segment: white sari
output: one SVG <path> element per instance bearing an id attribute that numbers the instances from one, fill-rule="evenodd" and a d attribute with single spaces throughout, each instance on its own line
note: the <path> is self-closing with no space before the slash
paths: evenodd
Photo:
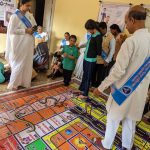
<path id="1" fill-rule="evenodd" d="M 83 73 L 83 67 L 84 53 L 86 49 L 86 46 L 85 48 L 81 48 L 80 51 L 80 55 L 77 61 L 77 63 L 74 71 L 75 77 L 79 78 L 77 79 L 82 79 Z M 79 46 L 84 45 L 86 45 L 87 41 L 87 33 L 86 33 L 82 41 L 81 41 Z"/>
<path id="2" fill-rule="evenodd" d="M 25 33 L 26 26 L 24 24 L 18 17 L 16 14 L 13 14 L 10 19 L 10 21 L 8 27 L 7 35 L 6 48 L 6 53 L 5 57 L 7 61 L 10 65 L 11 69 L 11 74 L 10 81 L 8 85 L 8 89 L 17 88 L 18 86 L 22 86 L 27 88 L 31 86 L 32 69 L 33 61 L 34 42 L 34 37 L 31 35 Z M 36 23 L 33 17 L 33 15 L 28 12 L 25 15 L 32 25 L 32 26 L 36 25 Z"/>

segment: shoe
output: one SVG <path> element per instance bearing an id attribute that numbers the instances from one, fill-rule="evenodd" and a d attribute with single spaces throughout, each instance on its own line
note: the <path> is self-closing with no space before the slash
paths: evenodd
<path id="1" fill-rule="evenodd" d="M 50 78 L 53 80 L 57 79 L 56 78 L 54 75 Z"/>
<path id="2" fill-rule="evenodd" d="M 52 73 L 48 75 L 47 74 L 47 78 L 51 78 L 53 75 L 53 73 Z"/>

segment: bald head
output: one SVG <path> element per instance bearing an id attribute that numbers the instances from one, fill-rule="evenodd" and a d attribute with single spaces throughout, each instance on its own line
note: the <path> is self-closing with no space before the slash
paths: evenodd
<path id="1" fill-rule="evenodd" d="M 146 20 L 146 9 L 140 5 L 136 5 L 136 6 L 131 7 L 128 12 L 127 16 L 129 17 L 127 18 L 132 18 L 136 20 L 142 20 L 140 21 L 145 20 Z"/>
<path id="2" fill-rule="evenodd" d="M 129 33 L 133 34 L 136 30 L 143 28 L 145 28 L 145 22 L 147 13 L 146 15 L 146 9 L 139 5 L 137 5 L 132 7 L 131 7 L 127 13 L 125 17 L 125 21 L 126 27 L 129 32 Z"/>

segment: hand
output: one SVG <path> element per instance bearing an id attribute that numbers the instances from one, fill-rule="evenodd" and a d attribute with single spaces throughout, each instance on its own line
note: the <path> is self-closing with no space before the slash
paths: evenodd
<path id="1" fill-rule="evenodd" d="M 79 43 L 76 43 L 75 46 L 78 47 L 79 47 Z"/>
<path id="2" fill-rule="evenodd" d="M 120 39 L 122 43 L 126 40 L 127 36 L 126 34 L 121 34 L 120 37 Z"/>
<path id="3" fill-rule="evenodd" d="M 105 67 L 109 65 L 109 63 L 104 60 L 104 65 Z"/>
<path id="4" fill-rule="evenodd" d="M 32 35 L 33 33 L 33 29 L 31 28 L 27 28 L 25 31 L 26 33 Z"/>
<path id="5" fill-rule="evenodd" d="M 64 53 L 63 56 L 66 57 L 69 55 L 66 53 Z"/>
<path id="6" fill-rule="evenodd" d="M 77 47 L 78 50 L 80 50 L 80 47 Z"/>
<path id="7" fill-rule="evenodd" d="M 96 88 L 93 92 L 93 94 L 97 97 L 101 96 L 105 96 L 103 93 L 98 90 L 98 88 Z"/>

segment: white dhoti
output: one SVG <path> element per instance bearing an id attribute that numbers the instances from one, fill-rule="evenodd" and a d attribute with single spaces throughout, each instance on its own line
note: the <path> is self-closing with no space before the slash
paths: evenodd
<path id="1" fill-rule="evenodd" d="M 134 138 L 136 125 L 136 121 L 131 120 L 127 118 L 122 121 L 122 147 L 127 148 L 125 149 L 131 150 L 132 147 L 134 142 Z M 112 146 L 118 129 L 119 125 L 121 121 L 116 121 L 109 119 L 107 119 L 107 123 L 106 128 L 105 136 L 104 140 L 102 140 L 103 147 L 107 149 L 111 149 Z"/>
<path id="2" fill-rule="evenodd" d="M 133 144 L 133 139 L 135 131 L 135 127 L 136 121 L 140 121 L 143 113 L 147 95 L 148 88 L 150 83 L 150 72 L 148 72 L 148 73 L 141 82 L 139 78 L 138 77 L 138 81 L 136 77 L 136 82 L 140 82 L 140 83 L 135 90 L 131 89 L 133 90 L 131 95 L 126 95 L 126 100 L 121 104 L 123 105 L 118 105 L 110 93 L 110 95 L 106 105 L 107 113 L 107 117 L 108 121 L 107 122 L 106 133 L 105 138 L 102 143 L 105 148 L 111 148 L 117 130 L 120 122 L 122 120 L 123 129 L 122 134 L 122 146 L 130 150 Z M 117 56 L 116 62 L 109 75 L 101 84 L 98 88 L 99 92 L 104 92 L 107 88 L 113 85 L 118 89 L 122 89 L 123 85 L 129 80 L 140 67 L 144 64 L 145 60 L 150 57 L 150 34 L 146 28 L 143 28 L 136 30 L 133 35 L 126 39 L 124 43 L 123 43 L 119 52 Z M 143 74 L 143 70 L 139 75 Z M 132 84 L 134 83 L 132 79 Z M 110 121 L 113 120 L 115 121 Z"/>

